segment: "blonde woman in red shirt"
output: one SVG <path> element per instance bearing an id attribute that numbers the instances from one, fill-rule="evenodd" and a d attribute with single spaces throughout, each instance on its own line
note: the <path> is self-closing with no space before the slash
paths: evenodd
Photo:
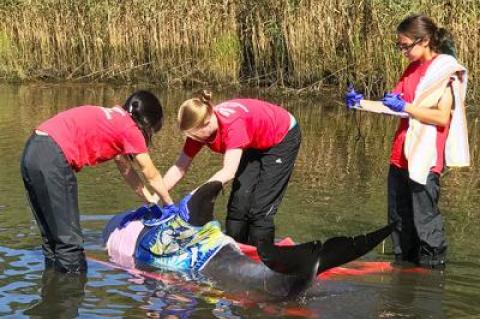
<path id="1" fill-rule="evenodd" d="M 199 96 L 185 101 L 180 107 L 178 113 L 178 121 L 180 129 L 187 137 L 181 154 L 174 165 L 165 173 L 164 180 L 167 188 L 171 189 L 185 176 L 193 159 L 204 145 L 214 152 L 223 154 L 223 166 L 208 181 L 220 181 L 224 184 L 233 180 L 232 191 L 228 202 L 226 224 L 226 233 L 238 242 L 257 245 L 260 240 L 274 241 L 275 234 L 274 217 L 281 202 L 291 175 L 301 142 L 300 128 L 294 117 L 284 108 L 264 101 L 253 99 L 233 99 L 214 105 L 211 100 L 211 92 L 203 91 Z"/>

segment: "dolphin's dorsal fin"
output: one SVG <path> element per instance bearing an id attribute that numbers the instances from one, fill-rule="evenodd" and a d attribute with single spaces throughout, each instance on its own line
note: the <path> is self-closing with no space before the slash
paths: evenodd
<path id="1" fill-rule="evenodd" d="M 221 181 L 213 181 L 204 184 L 197 189 L 193 194 L 191 198 L 187 204 L 189 211 L 190 216 L 189 223 L 195 226 L 202 226 L 214 219 L 214 206 L 216 198 L 223 187 Z"/>

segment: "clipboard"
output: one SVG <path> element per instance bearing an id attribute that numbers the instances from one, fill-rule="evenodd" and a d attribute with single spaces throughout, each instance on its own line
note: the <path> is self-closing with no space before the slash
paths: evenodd
<path id="1" fill-rule="evenodd" d="M 360 100 L 360 106 L 356 106 L 352 108 L 360 111 L 364 111 L 382 114 L 392 115 L 395 116 L 405 118 L 409 117 L 409 114 L 405 112 L 396 112 L 385 106 L 382 102 L 378 101 L 368 100 L 364 99 Z"/>

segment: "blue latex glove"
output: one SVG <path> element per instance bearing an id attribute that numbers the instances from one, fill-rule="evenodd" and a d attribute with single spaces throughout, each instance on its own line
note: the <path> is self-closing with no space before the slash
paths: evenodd
<path id="1" fill-rule="evenodd" d="M 354 85 L 350 85 L 346 94 L 345 95 L 345 103 L 347 107 L 347 109 L 351 109 L 360 106 L 360 100 L 364 99 L 364 98 L 363 94 L 356 92 L 353 86 Z"/>
<path id="2" fill-rule="evenodd" d="M 154 204 L 149 207 L 150 211 L 150 214 L 145 215 L 143 218 L 143 224 L 146 226 L 156 226 L 162 223 L 167 219 L 176 214 L 177 214 L 178 208 L 173 204 L 169 205 L 165 205 L 161 207 L 156 204 Z"/>
<path id="3" fill-rule="evenodd" d="M 141 219 L 148 213 L 150 212 L 150 210 L 147 205 L 145 205 L 128 214 L 123 218 L 119 225 L 119 227 L 120 229 L 126 226 L 129 222 Z"/>
<path id="4" fill-rule="evenodd" d="M 400 95 L 399 93 L 386 93 L 381 101 L 386 106 L 392 110 L 396 112 L 403 112 L 405 108 L 406 102 Z"/>
<path id="5" fill-rule="evenodd" d="M 189 221 L 190 217 L 190 212 L 188 208 L 188 203 L 192 196 L 192 194 L 188 194 L 180 201 L 179 206 L 179 214 L 182 219 L 186 221 Z"/>
<path id="6" fill-rule="evenodd" d="M 161 208 L 162 214 L 161 218 L 162 220 L 167 218 L 173 215 L 175 215 L 179 213 L 179 208 L 174 204 L 169 204 L 165 205 Z"/>

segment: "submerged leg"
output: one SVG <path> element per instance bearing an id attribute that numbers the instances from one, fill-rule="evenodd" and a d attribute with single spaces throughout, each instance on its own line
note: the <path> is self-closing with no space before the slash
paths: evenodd
<path id="1" fill-rule="evenodd" d="M 35 215 L 41 226 L 42 235 L 44 239 L 44 253 L 49 265 L 54 260 L 55 268 L 64 272 L 86 272 L 87 266 L 83 246 L 83 237 L 80 225 L 77 184 L 76 178 L 72 169 L 65 159 L 64 155 L 56 143 L 49 136 L 36 136 L 29 143 L 29 147 L 22 160 L 22 166 L 23 176 L 29 191 L 33 206 Z"/>
<path id="2" fill-rule="evenodd" d="M 236 174 L 232 184 L 232 188 L 227 207 L 226 226 L 226 234 L 231 237 L 233 237 L 236 241 L 244 244 L 248 243 L 249 233 L 249 220 L 248 216 L 252 205 L 252 202 L 257 185 L 261 167 L 260 162 L 259 152 L 255 150 L 246 150 L 243 154 Z"/>
<path id="3" fill-rule="evenodd" d="M 410 186 L 412 191 L 413 213 L 413 218 L 416 232 L 420 241 L 418 255 L 418 262 L 421 266 L 430 268 L 444 268 L 447 248 L 447 241 L 444 226 L 444 222 L 443 217 L 440 213 L 438 206 L 440 187 L 438 174 L 431 172 L 428 176 L 426 186 L 410 181 Z"/>
<path id="4" fill-rule="evenodd" d="M 269 241 L 273 243 L 275 236 L 275 229 L 274 218 L 281 202 L 286 191 L 289 180 L 294 168 L 294 164 L 299 150 L 301 139 L 300 129 L 297 125 L 289 131 L 282 142 L 275 146 L 265 151 L 261 152 L 261 166 L 257 184 L 251 200 L 249 213 L 248 217 L 249 221 L 249 234 L 248 243 L 257 247 L 260 241 Z"/>
<path id="5" fill-rule="evenodd" d="M 403 261 L 416 262 L 418 253 L 419 243 L 418 237 L 416 233 L 414 225 L 413 210 L 412 195 L 409 182 L 408 171 L 400 169 L 391 164 L 388 175 L 388 219 L 389 223 L 397 223 L 392 233 L 393 252 L 397 261 Z"/>

